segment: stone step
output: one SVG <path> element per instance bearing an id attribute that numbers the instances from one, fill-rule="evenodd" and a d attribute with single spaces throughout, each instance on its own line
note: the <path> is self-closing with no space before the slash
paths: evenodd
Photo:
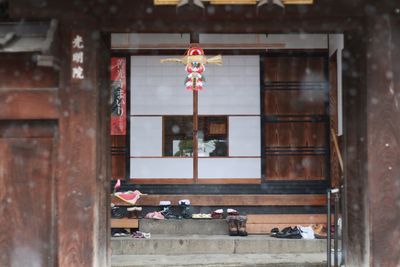
<path id="1" fill-rule="evenodd" d="M 227 235 L 186 235 L 182 236 L 170 235 L 154 235 L 149 239 L 136 239 L 129 237 L 111 238 L 111 245 L 114 255 L 171 255 L 194 254 L 258 254 L 267 253 L 271 254 L 280 253 L 321 253 L 326 251 L 326 240 L 281 239 L 274 238 L 264 235 L 252 235 L 245 237 L 231 237 Z"/>
<path id="2" fill-rule="evenodd" d="M 167 267 L 193 267 L 197 266 L 204 267 L 215 267 L 219 266 L 230 267 L 326 267 L 326 255 L 323 253 L 307 253 L 303 254 L 230 254 L 232 255 L 224 254 L 201 255 L 196 254 L 192 255 L 113 255 L 111 259 L 111 267 L 158 267 L 162 266 Z"/>
<path id="3" fill-rule="evenodd" d="M 228 235 L 228 227 L 226 221 L 221 219 L 221 220 L 214 219 L 210 220 L 202 219 L 187 219 L 177 220 L 173 219 L 163 220 L 141 219 L 139 222 L 139 227 L 140 231 L 145 232 L 149 232 L 156 235 L 162 234 L 175 235 Z"/>

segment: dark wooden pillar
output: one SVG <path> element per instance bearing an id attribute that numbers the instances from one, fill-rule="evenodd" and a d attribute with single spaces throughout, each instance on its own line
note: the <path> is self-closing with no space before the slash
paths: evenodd
<path id="1" fill-rule="evenodd" d="M 62 21 L 60 26 L 62 64 L 61 81 L 59 92 L 60 109 L 59 132 L 58 184 L 58 260 L 60 266 L 109 266 L 108 243 L 109 233 L 108 222 L 109 206 L 108 195 L 110 164 L 109 151 L 104 151 L 111 146 L 107 137 L 109 129 L 107 71 L 107 52 L 95 24 L 90 20 L 79 19 L 74 21 Z M 71 78 L 71 51 L 72 33 L 78 33 L 83 37 L 84 67 L 84 79 L 73 82 Z"/>
<path id="2" fill-rule="evenodd" d="M 370 266 L 400 266 L 399 240 L 400 236 L 400 115 L 400 20 L 387 15 L 368 18 L 367 37 L 367 85 L 366 89 L 367 99 L 366 109 L 367 113 L 367 130 L 368 136 L 366 145 L 368 150 L 368 160 L 365 166 L 368 170 L 367 180 L 369 189 L 367 198 L 369 207 L 370 261 Z"/>
<path id="3" fill-rule="evenodd" d="M 344 234 L 346 266 L 364 266 L 368 243 L 368 232 L 367 199 L 368 195 L 366 165 L 367 164 L 366 117 L 366 77 L 365 62 L 366 58 L 365 41 L 365 35 L 361 28 L 358 30 L 351 31 L 345 33 L 345 42 L 343 54 L 343 72 L 344 118 L 344 177 L 345 175 L 343 200 L 346 208 L 344 214 Z"/>

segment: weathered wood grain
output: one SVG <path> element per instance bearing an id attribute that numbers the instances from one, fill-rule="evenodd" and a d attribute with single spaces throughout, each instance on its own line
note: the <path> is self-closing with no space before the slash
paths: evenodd
<path id="1" fill-rule="evenodd" d="M 278 154 L 274 155 L 270 154 L 265 157 L 266 161 L 265 171 L 267 180 L 321 180 L 325 179 L 325 173 L 326 167 L 325 156 L 317 155 L 280 155 Z"/>
<path id="2" fill-rule="evenodd" d="M 124 218 L 120 219 L 111 219 L 111 228 L 138 228 L 139 226 L 139 220 L 137 219 L 133 219 Z"/>
<path id="3" fill-rule="evenodd" d="M 27 89 L 23 90 L 10 90 L 4 91 L 0 90 L 0 119 L 16 119 L 14 120 L 23 119 L 58 119 L 59 115 L 57 100 L 57 89 L 40 89 L 38 90 Z"/>
<path id="4" fill-rule="evenodd" d="M 19 53 L 21 54 L 10 53 L 6 54 L 1 52 L 0 57 L 1 66 L 0 69 L 0 89 L 7 89 L 11 88 L 24 89 L 28 90 L 42 88 L 58 88 L 58 71 L 47 67 L 38 67 L 32 58 L 34 58 L 33 54 L 27 53 Z"/>
<path id="5" fill-rule="evenodd" d="M 325 195 L 299 195 L 294 194 L 290 195 L 142 195 L 135 205 L 140 206 L 159 206 L 159 202 L 162 200 L 169 200 L 174 205 L 178 205 L 178 201 L 182 199 L 188 199 L 191 201 L 191 205 L 196 206 L 324 206 L 326 203 L 326 199 Z M 112 203 L 119 205 L 123 205 L 130 206 L 116 197 L 112 197 Z"/>
<path id="6" fill-rule="evenodd" d="M 107 219 L 109 215 L 108 193 L 111 161 L 110 156 L 110 141 L 106 136 L 109 132 L 109 114 L 105 111 L 110 106 L 106 100 L 109 93 L 107 78 L 107 65 L 106 60 L 108 52 L 103 50 L 100 40 L 92 37 L 95 27 L 92 21 L 88 20 L 79 23 L 85 27 L 65 23 L 60 26 L 62 49 L 62 73 L 59 94 L 61 106 L 60 113 L 59 130 L 60 134 L 58 166 L 57 176 L 60 177 L 58 183 L 58 229 L 58 260 L 60 266 L 106 266 L 109 257 L 107 249 L 109 223 Z M 85 79 L 79 82 L 71 83 L 71 38 L 73 30 L 79 30 L 84 42 L 84 57 Z"/>
<path id="7" fill-rule="evenodd" d="M 13 137 L 4 137 L 4 128 L 2 128 L 0 142 L 0 198 L 1 202 L 0 213 L 0 227 L 2 231 L 0 238 L 0 248 L 1 252 L 0 261 L 0 266 L 55 266 L 55 247 L 56 237 L 55 216 L 53 163 L 54 151 L 54 141 L 52 137 L 38 138 L 27 138 L 16 133 Z M 42 127 L 52 129 L 52 125 L 42 123 Z M 25 123 L 19 127 L 29 128 L 29 123 Z"/>
<path id="8" fill-rule="evenodd" d="M 371 260 L 371 266 L 399 266 L 400 262 L 399 246 L 400 234 L 400 226 L 399 222 L 400 216 L 400 124 L 400 69 L 399 65 L 400 55 L 398 48 L 393 49 L 395 44 L 399 44 L 400 38 L 400 19 L 387 16 L 371 17 L 368 24 L 367 61 L 367 100 L 366 108 L 367 140 L 366 144 L 368 151 L 368 180 L 369 224 Z"/>

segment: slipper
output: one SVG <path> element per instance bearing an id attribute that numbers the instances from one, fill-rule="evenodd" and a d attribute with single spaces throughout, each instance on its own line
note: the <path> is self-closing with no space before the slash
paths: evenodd
<path id="1" fill-rule="evenodd" d="M 135 238 L 142 238 L 147 239 L 151 238 L 151 234 L 149 233 L 139 231 L 135 231 L 137 232 L 133 233 L 132 237 Z"/>
<path id="2" fill-rule="evenodd" d="M 160 212 L 154 211 L 156 212 L 151 212 L 146 214 L 145 218 L 148 219 L 155 219 L 159 220 L 164 219 L 164 216 L 160 213 L 162 212 Z"/>
<path id="3" fill-rule="evenodd" d="M 206 214 L 201 213 L 197 214 L 192 214 L 192 219 L 209 219 L 213 218 L 211 216 L 211 214 Z"/>
<path id="4" fill-rule="evenodd" d="M 239 212 L 237 210 L 233 209 L 227 209 L 227 211 L 228 215 L 235 216 L 239 215 Z"/>
<path id="5" fill-rule="evenodd" d="M 215 219 L 222 219 L 223 217 L 223 209 L 218 209 L 214 211 L 213 211 L 211 215 L 212 218 Z"/>

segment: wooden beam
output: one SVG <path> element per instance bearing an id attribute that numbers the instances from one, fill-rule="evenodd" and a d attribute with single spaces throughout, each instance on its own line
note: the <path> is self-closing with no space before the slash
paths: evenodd
<path id="1" fill-rule="evenodd" d="M 0 119 L 57 119 L 59 115 L 57 103 L 57 89 L 40 89 L 36 90 L 28 89 L 22 90 L 4 90 L 0 91 Z"/>
<path id="2" fill-rule="evenodd" d="M 140 179 L 132 178 L 134 179 L 130 179 L 129 184 L 163 184 L 193 184 L 193 179 L 164 179 L 166 178 L 158 179 Z M 199 179 L 198 178 L 197 183 L 202 184 L 259 184 L 261 183 L 261 179 L 256 179 L 250 178 L 248 179 Z"/>
<path id="3" fill-rule="evenodd" d="M 171 201 L 172 205 L 178 205 L 178 201 L 182 199 L 190 199 L 192 206 L 324 206 L 326 203 L 326 199 L 325 195 L 247 195 L 186 195 L 144 195 L 137 201 L 136 206 L 158 206 L 160 201 L 165 200 Z M 112 199 L 112 203 L 123 206 L 131 206 L 113 196 Z"/>

